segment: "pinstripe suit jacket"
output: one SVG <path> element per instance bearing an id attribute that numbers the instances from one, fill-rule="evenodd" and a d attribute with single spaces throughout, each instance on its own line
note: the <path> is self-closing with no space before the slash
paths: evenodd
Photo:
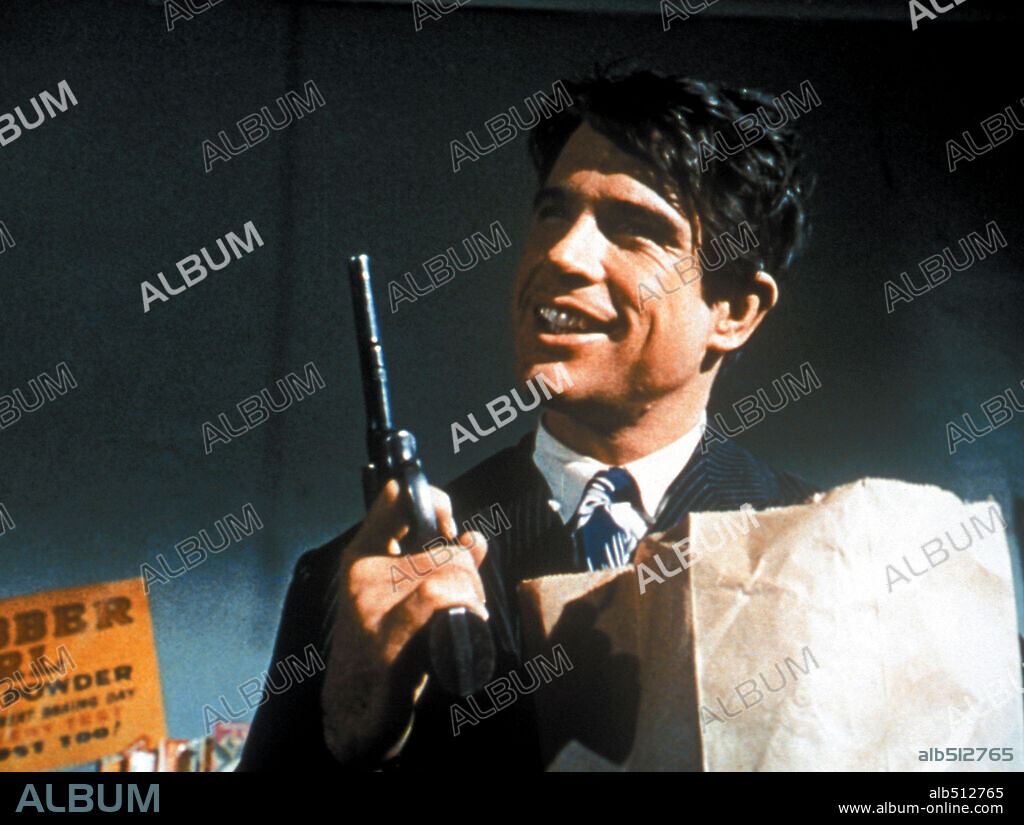
<path id="1" fill-rule="evenodd" d="M 525 579 L 583 569 L 567 530 L 547 503 L 551 495 L 547 483 L 532 461 L 534 436 L 531 432 L 515 446 L 497 453 L 447 485 L 457 520 L 476 513 L 489 515 L 497 503 L 512 525 L 488 539 L 489 552 L 481 569 L 498 657 L 495 675 L 508 673 L 520 665 L 520 631 L 515 585 Z M 418 705 L 413 731 L 399 759 L 386 766 L 392 768 L 525 769 L 541 767 L 530 701 L 519 701 L 475 725 L 460 728 L 459 736 L 453 736 L 450 707 L 453 699 L 428 685 Z M 815 490 L 799 479 L 766 466 L 737 444 L 716 441 L 696 450 L 670 486 L 655 517 L 652 532 L 662 531 L 682 521 L 690 511 L 731 510 L 750 503 L 755 509 L 799 503 Z M 255 717 L 239 770 L 338 770 L 324 743 L 319 695 L 324 674 L 320 672 L 275 695 L 267 693 Z M 306 662 L 305 648 L 313 643 L 326 663 L 333 619 L 339 557 L 359 525 L 326 545 L 303 555 L 298 562 L 286 599 L 269 675 L 279 685 L 278 669 L 289 655 Z M 490 708 L 494 704 L 483 694 L 476 705 Z"/>

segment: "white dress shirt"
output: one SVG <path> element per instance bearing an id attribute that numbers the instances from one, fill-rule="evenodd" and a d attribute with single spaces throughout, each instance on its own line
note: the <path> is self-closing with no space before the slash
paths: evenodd
<path id="1" fill-rule="evenodd" d="M 628 503 L 614 506 L 628 510 L 632 515 L 630 528 L 636 538 L 642 537 L 653 522 L 667 489 L 691 457 L 699 442 L 706 423 L 706 413 L 702 413 L 701 418 L 697 425 L 674 442 L 648 455 L 622 466 L 632 475 L 639 489 L 644 512 L 639 513 Z M 585 487 L 595 474 L 612 466 L 577 452 L 554 438 L 540 420 L 538 425 L 533 460 L 549 485 L 553 496 L 548 502 L 566 525 L 579 506 Z"/>

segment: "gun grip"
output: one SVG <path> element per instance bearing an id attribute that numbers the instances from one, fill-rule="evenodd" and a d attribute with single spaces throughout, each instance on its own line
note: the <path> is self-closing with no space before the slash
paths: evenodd
<path id="1" fill-rule="evenodd" d="M 434 614 L 427 629 L 432 672 L 442 688 L 450 694 L 468 696 L 484 688 L 493 674 L 495 663 L 495 649 L 488 625 L 484 620 L 464 607 L 452 607 Z M 416 457 L 415 438 L 406 431 L 398 431 L 389 439 L 390 463 L 393 475 L 400 482 L 409 516 L 409 532 L 403 540 L 405 554 L 422 552 L 424 545 L 441 537 L 429 485 Z"/>
<path id="2" fill-rule="evenodd" d="M 386 477 L 395 479 L 399 483 L 408 522 L 409 532 L 403 542 L 403 551 L 407 554 L 422 552 L 423 545 L 440 536 L 428 482 L 418 460 L 416 440 L 412 434 L 404 429 L 387 433 L 385 447 Z"/>
<path id="3" fill-rule="evenodd" d="M 483 689 L 492 677 L 495 665 L 495 650 L 489 628 L 484 620 L 464 607 L 452 607 L 434 614 L 429 625 L 429 643 L 432 671 L 442 686 L 448 693 L 463 697 L 471 695 Z"/>
<path id="4" fill-rule="evenodd" d="M 484 620 L 464 607 L 454 607 L 434 613 L 428 628 L 431 670 L 443 689 L 451 694 L 463 697 L 471 695 L 483 689 L 492 677 L 495 665 L 495 651 L 489 627 Z M 434 509 L 425 475 L 417 465 L 411 464 L 402 469 L 402 482 L 412 514 L 407 546 L 416 553 L 428 542 L 440 536 Z"/>

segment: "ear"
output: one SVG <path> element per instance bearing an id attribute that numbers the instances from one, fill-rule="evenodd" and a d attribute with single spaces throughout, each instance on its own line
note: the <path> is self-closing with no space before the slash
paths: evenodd
<path id="1" fill-rule="evenodd" d="M 712 309 L 712 331 L 708 341 L 708 349 L 722 353 L 735 351 L 744 345 L 761 322 L 768 311 L 777 303 L 779 294 L 778 286 L 770 274 L 759 270 L 755 275 L 754 283 L 742 299 L 742 303 L 726 301 L 716 302 Z"/>

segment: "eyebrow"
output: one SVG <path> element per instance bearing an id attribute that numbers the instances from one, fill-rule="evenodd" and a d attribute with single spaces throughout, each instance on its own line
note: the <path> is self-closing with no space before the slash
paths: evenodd
<path id="1" fill-rule="evenodd" d="M 612 198 L 602 198 L 597 207 L 613 210 L 647 220 L 664 232 L 669 235 L 676 236 L 689 224 L 689 219 L 681 215 L 682 221 L 681 227 L 672 216 L 667 215 L 663 210 L 649 207 L 628 199 Z M 533 198 L 533 208 L 535 212 L 542 203 L 549 200 L 562 203 L 573 200 L 576 195 L 562 186 L 547 186 L 540 189 Z"/>
<path id="2" fill-rule="evenodd" d="M 676 229 L 676 221 L 662 210 L 644 205 L 628 199 L 616 198 L 602 198 L 598 203 L 603 206 L 634 213 L 639 216 L 662 221 Z M 575 199 L 575 194 L 561 186 L 545 186 L 534 195 L 532 206 L 536 210 L 544 200 L 554 200 L 563 203 Z M 679 215 L 685 224 L 690 220 L 683 215 Z"/>
<path id="3" fill-rule="evenodd" d="M 535 194 L 532 204 L 533 209 L 536 210 L 543 201 L 550 199 L 564 201 L 568 199 L 568 193 L 562 187 L 543 187 Z"/>
<path id="4" fill-rule="evenodd" d="M 674 220 L 659 209 L 655 209 L 627 200 L 611 199 L 605 202 L 606 208 L 622 214 L 650 221 L 662 225 L 675 231 L 679 229 Z"/>

